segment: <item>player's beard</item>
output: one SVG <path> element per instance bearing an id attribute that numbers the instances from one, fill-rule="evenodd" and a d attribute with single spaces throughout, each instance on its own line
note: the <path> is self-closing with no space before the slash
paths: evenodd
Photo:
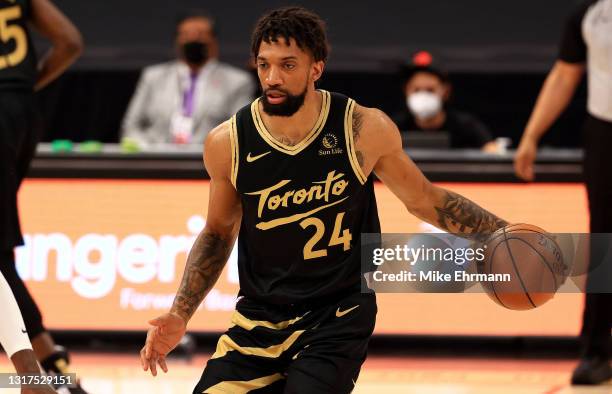
<path id="1" fill-rule="evenodd" d="M 270 116 L 276 116 L 289 117 L 296 113 L 304 104 L 306 93 L 307 95 L 308 83 L 301 94 L 293 95 L 286 91 L 276 88 L 267 89 L 267 91 L 271 90 L 281 92 L 285 95 L 285 100 L 279 104 L 271 104 L 268 100 L 267 95 L 265 90 L 262 99 L 263 110 Z"/>

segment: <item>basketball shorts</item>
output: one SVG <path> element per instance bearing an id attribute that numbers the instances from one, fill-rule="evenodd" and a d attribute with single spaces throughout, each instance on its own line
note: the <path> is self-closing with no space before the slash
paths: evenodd
<path id="1" fill-rule="evenodd" d="M 194 392 L 214 394 L 227 393 L 282 393 L 335 394 L 348 393 L 352 391 L 367 353 L 368 343 L 374 328 L 377 310 L 375 294 L 352 293 L 338 298 L 330 297 L 324 305 L 298 305 L 279 306 L 265 305 L 246 298 L 240 299 L 232 318 L 232 325 L 227 332 L 220 337 L 215 352 L 211 357 Z"/>
<path id="2" fill-rule="evenodd" d="M 29 168 L 30 163 L 34 155 L 38 139 L 40 135 L 41 124 L 33 93 L 26 91 L 15 90 L 0 92 L 0 251 L 10 251 L 14 247 L 22 244 L 23 240 L 20 228 L 17 206 L 17 192 Z"/>

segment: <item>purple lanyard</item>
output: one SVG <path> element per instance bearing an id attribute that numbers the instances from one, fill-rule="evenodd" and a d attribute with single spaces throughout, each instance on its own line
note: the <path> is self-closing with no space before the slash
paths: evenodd
<path id="1" fill-rule="evenodd" d="M 183 98 L 183 116 L 191 117 L 193 111 L 196 82 L 199 74 L 197 73 L 191 73 L 190 76 L 190 83 L 188 89 L 184 91 Z"/>

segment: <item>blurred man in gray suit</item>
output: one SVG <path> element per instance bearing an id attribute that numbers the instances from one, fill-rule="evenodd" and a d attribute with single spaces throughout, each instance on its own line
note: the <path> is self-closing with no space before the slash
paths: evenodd
<path id="1" fill-rule="evenodd" d="M 176 60 L 147 67 L 143 71 L 124 118 L 122 126 L 122 137 L 143 146 L 157 143 L 202 144 L 207 133 L 218 124 L 227 119 L 242 107 L 252 101 L 255 88 L 254 82 L 248 73 L 218 61 L 218 44 L 215 32 L 215 20 L 209 15 L 202 12 L 186 14 L 178 20 L 175 41 L 178 56 Z"/>

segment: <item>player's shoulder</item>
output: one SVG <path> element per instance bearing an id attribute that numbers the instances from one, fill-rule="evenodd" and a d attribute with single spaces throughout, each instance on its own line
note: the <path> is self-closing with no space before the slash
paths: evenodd
<path id="1" fill-rule="evenodd" d="M 355 103 L 352 115 L 352 119 L 351 123 L 353 134 L 357 143 L 369 150 L 384 151 L 401 147 L 401 137 L 398 129 L 395 124 L 385 112 L 377 108 L 368 107 Z"/>
<path id="2" fill-rule="evenodd" d="M 353 111 L 353 128 L 358 127 L 360 131 L 377 133 L 382 132 L 391 132 L 397 129 L 394 122 L 391 119 L 385 112 L 377 108 L 368 107 L 355 103 Z"/>
<path id="3" fill-rule="evenodd" d="M 210 175 L 227 173 L 228 166 L 231 165 L 232 159 L 232 133 L 231 118 L 212 129 L 205 138 L 203 156 L 206 167 Z"/>
<path id="4" fill-rule="evenodd" d="M 205 144 L 207 150 L 209 146 L 216 147 L 222 145 L 229 144 L 231 136 L 232 130 L 231 119 L 228 119 L 211 130 L 206 137 Z"/>

